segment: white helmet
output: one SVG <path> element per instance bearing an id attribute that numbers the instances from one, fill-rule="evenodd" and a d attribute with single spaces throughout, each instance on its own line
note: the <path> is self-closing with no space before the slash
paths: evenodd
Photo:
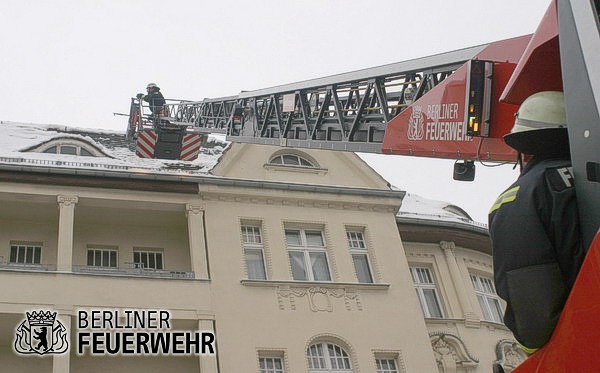
<path id="1" fill-rule="evenodd" d="M 154 83 L 150 82 L 152 83 L 148 83 L 147 88 L 155 88 L 160 89 L 156 83 Z"/>
<path id="2" fill-rule="evenodd" d="M 567 126 L 563 92 L 553 91 L 546 91 L 536 93 L 528 97 L 521 105 L 515 116 L 516 118 L 510 133 L 504 136 L 504 139 L 507 144 L 521 153 L 535 155 L 560 155 L 568 152 L 568 140 L 566 128 Z"/>

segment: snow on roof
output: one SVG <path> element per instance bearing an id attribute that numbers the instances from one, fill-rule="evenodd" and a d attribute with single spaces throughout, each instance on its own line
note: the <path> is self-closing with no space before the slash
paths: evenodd
<path id="1" fill-rule="evenodd" d="M 426 220 L 439 221 L 451 223 L 456 223 L 485 228 L 485 224 L 473 221 L 471 217 L 463 210 L 459 207 L 446 202 L 428 199 L 412 193 L 406 193 L 399 211 L 397 217 L 402 218 Z"/>
<path id="2" fill-rule="evenodd" d="M 7 163 L 12 165 L 19 164 L 34 166 L 55 167 L 85 169 L 106 169 L 131 172 L 138 171 L 175 174 L 182 173 L 208 175 L 209 171 L 216 165 L 225 148 L 230 144 L 226 141 L 210 136 L 206 145 L 201 148 L 198 158 L 193 161 L 168 160 L 141 158 L 135 154 L 135 143 L 127 140 L 124 132 L 70 127 L 48 124 L 31 124 L 0 121 L 0 164 Z M 104 157 L 78 156 L 74 155 L 41 153 L 30 150 L 53 139 L 69 139 L 82 141 L 91 144 L 110 157 Z"/>

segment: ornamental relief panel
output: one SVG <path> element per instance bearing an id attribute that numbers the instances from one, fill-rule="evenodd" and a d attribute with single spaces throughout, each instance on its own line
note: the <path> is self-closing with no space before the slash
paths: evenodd
<path id="1" fill-rule="evenodd" d="M 332 312 L 341 309 L 342 305 L 348 311 L 362 311 L 363 307 L 358 293 L 355 289 L 347 288 L 328 288 L 319 286 L 309 287 L 301 287 L 279 286 L 277 290 L 278 305 L 280 310 L 295 310 L 299 307 L 306 307 L 313 312 Z"/>
<path id="2" fill-rule="evenodd" d="M 497 359 L 495 363 L 501 365 L 505 373 L 509 373 L 511 372 L 524 361 L 527 359 L 527 354 L 521 349 L 516 341 L 507 339 L 505 339 L 498 342 L 496 346 L 496 353 Z"/>
<path id="3" fill-rule="evenodd" d="M 461 338 L 455 335 L 447 333 L 430 333 L 430 340 L 436 361 L 441 372 L 446 373 L 455 373 L 464 371 L 468 371 L 478 366 L 479 360 L 475 358 L 470 354 Z"/>

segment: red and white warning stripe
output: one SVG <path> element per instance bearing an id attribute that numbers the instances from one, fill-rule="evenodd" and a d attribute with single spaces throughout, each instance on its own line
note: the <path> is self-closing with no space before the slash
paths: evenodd
<path id="1" fill-rule="evenodd" d="M 181 160 L 190 161 L 195 160 L 198 156 L 199 151 L 202 143 L 202 135 L 196 134 L 186 134 L 183 139 L 182 148 L 179 159 Z"/>
<path id="2" fill-rule="evenodd" d="M 150 130 L 146 130 L 138 133 L 138 137 L 136 143 L 136 153 L 139 157 L 148 158 L 154 158 L 154 152 L 155 146 L 157 139 L 157 135 L 154 131 Z"/>

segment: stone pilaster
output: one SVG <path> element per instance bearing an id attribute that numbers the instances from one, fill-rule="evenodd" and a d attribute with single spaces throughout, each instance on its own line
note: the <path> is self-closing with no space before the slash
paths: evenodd
<path id="1" fill-rule="evenodd" d="M 440 246 L 444 252 L 451 277 L 463 314 L 461 315 L 465 320 L 466 326 L 479 326 L 479 318 L 475 313 L 469 299 L 467 291 L 470 287 L 464 280 L 461 274 L 455 254 L 455 243 L 450 241 L 441 241 Z"/>
<path id="2" fill-rule="evenodd" d="M 58 240 L 57 263 L 57 271 L 69 272 L 72 271 L 73 241 L 74 231 L 74 223 L 75 207 L 78 202 L 78 196 L 71 196 L 59 195 L 57 198 L 59 209 Z"/>
<path id="3" fill-rule="evenodd" d="M 186 206 L 186 213 L 188 225 L 188 234 L 191 263 L 191 267 L 195 274 L 195 278 L 200 279 L 209 279 L 207 251 L 204 230 L 204 209 L 202 205 L 188 204 Z"/>
<path id="4" fill-rule="evenodd" d="M 209 355 L 210 354 L 200 355 L 199 359 L 200 371 L 202 373 L 218 373 L 218 369 L 217 358 L 218 351 L 215 351 L 215 354 Z M 199 320 L 199 331 L 204 332 L 211 332 L 215 335 L 215 339 L 217 339 L 216 333 L 214 327 L 214 320 Z"/>

